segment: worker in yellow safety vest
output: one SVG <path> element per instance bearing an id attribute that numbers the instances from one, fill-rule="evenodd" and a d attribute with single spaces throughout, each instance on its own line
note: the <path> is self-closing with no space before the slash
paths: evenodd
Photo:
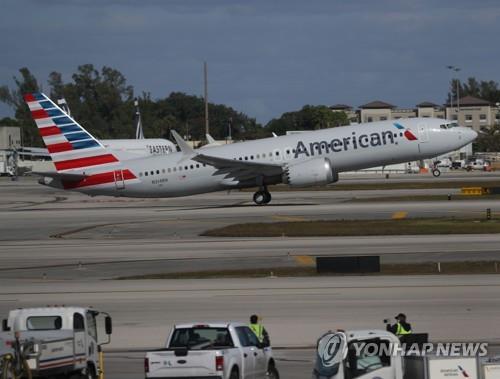
<path id="1" fill-rule="evenodd" d="M 259 323 L 259 317 L 256 315 L 252 315 L 250 318 L 250 322 L 249 326 L 250 328 L 257 337 L 259 341 L 260 342 L 264 344 L 265 347 L 270 346 L 270 343 L 269 334 L 261 323 Z"/>
<path id="2" fill-rule="evenodd" d="M 412 333 L 411 323 L 410 325 L 406 320 L 406 315 L 402 313 L 400 313 L 394 318 L 398 321 L 394 324 L 392 325 L 389 324 L 388 320 L 385 320 L 387 324 L 386 329 L 394 334 L 399 337 L 407 335 Z"/>

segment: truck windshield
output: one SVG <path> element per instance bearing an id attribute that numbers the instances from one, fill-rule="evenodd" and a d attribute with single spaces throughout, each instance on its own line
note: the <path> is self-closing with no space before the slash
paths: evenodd
<path id="1" fill-rule="evenodd" d="M 62 328 L 62 318 L 59 316 L 33 316 L 27 318 L 27 330 L 57 330 Z"/>
<path id="2" fill-rule="evenodd" d="M 195 328 L 180 328 L 175 330 L 171 339 L 169 348 L 187 348 L 191 350 L 198 350 L 222 348 L 234 347 L 228 328 L 213 328 L 205 327 L 199 328 L 193 327 Z"/>

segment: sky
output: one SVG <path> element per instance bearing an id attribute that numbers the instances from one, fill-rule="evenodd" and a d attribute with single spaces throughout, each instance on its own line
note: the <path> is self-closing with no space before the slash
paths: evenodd
<path id="1" fill-rule="evenodd" d="M 174 90 L 202 96 L 203 92 L 203 61 L 209 62 L 209 101 L 228 105 L 264 123 L 286 112 L 300 109 L 304 104 L 320 105 L 347 104 L 355 107 L 373 100 L 381 100 L 403 107 L 411 107 L 422 101 L 444 102 L 451 77 L 447 65 L 460 66 L 459 79 L 475 76 L 479 79 L 500 81 L 500 1 L 496 0 L 340 0 L 279 1 L 264 0 L 2 0 L 0 18 L 0 85 L 14 86 L 13 78 L 21 67 L 28 67 L 46 89 L 48 74 L 53 71 L 61 72 L 67 82 L 80 64 L 91 63 L 98 67 L 109 66 L 121 71 L 138 94 L 149 91 L 154 98 L 164 97 Z M 12 115 L 11 109 L 0 103 L 0 117 Z"/>

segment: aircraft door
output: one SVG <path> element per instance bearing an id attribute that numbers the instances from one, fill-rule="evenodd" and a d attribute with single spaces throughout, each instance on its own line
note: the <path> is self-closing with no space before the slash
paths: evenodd
<path id="1" fill-rule="evenodd" d="M 114 176 L 116 189 L 124 189 L 125 187 L 125 183 L 123 174 L 123 170 L 115 170 L 114 172 Z"/>
<path id="2" fill-rule="evenodd" d="M 79 313 L 73 313 L 73 321 L 74 343 L 74 353 L 76 360 L 76 365 L 78 366 L 85 367 L 86 363 L 86 341 L 85 324 L 85 320 L 83 315 Z"/>
<path id="3" fill-rule="evenodd" d="M 86 352 L 88 355 L 87 357 L 89 361 L 98 362 L 98 340 L 97 323 L 96 318 L 94 313 L 87 311 L 86 314 L 86 318 L 87 336 L 86 334 L 87 343 Z"/>
<path id="4" fill-rule="evenodd" d="M 429 141 L 429 136 L 428 129 L 426 124 L 422 123 L 423 124 L 418 124 L 418 137 L 419 143 L 425 143 Z"/>

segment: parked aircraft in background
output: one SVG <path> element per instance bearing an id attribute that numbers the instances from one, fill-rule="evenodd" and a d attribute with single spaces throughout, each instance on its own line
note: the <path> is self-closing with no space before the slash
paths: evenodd
<path id="1" fill-rule="evenodd" d="M 122 159 L 132 159 L 140 157 L 144 157 L 154 155 L 166 155 L 177 151 L 175 144 L 167 139 L 157 138 L 144 138 L 141 116 L 137 100 L 134 104 L 136 108 L 135 118 L 136 128 L 136 139 L 103 139 L 99 140 L 103 146 L 114 152 L 120 152 Z M 27 147 L 23 147 L 21 154 L 26 155 L 41 156 L 45 156 L 49 155 L 47 149 Z M 71 117 L 71 111 L 65 99 L 61 98 L 56 101 L 61 110 L 66 116 Z"/>
<path id="2" fill-rule="evenodd" d="M 216 146 L 206 149 L 193 150 L 175 131 L 173 134 L 181 151 L 162 156 L 153 156 L 131 159 L 118 150 L 112 150 L 96 139 L 42 93 L 26 94 L 25 99 L 30 109 L 56 168 L 56 172 L 38 173 L 44 177 L 43 183 L 58 188 L 80 191 L 89 195 L 103 195 L 133 197 L 176 197 L 230 189 L 257 187 L 253 199 L 256 204 L 265 204 L 271 201 L 268 185 L 282 183 L 295 187 L 322 185 L 336 182 L 340 172 L 431 158 L 457 149 L 472 142 L 478 135 L 473 130 L 442 119 L 426 118 L 417 118 L 368 123 Z"/>

